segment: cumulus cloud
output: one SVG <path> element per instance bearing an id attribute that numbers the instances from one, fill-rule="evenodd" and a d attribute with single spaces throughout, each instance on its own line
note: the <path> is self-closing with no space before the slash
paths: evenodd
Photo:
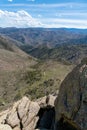
<path id="1" fill-rule="evenodd" d="M 86 19 L 87 13 L 77 13 L 79 12 L 75 13 L 73 12 L 71 13 L 62 13 L 59 15 L 60 14 L 55 14 L 55 16 L 53 17 L 51 16 L 47 17 L 43 17 L 42 14 L 38 14 L 37 17 L 38 18 L 33 18 L 29 13 L 23 10 L 15 12 L 12 12 L 0 10 L 0 27 L 16 27 L 21 28 L 25 27 L 23 28 L 32 27 L 40 27 L 55 28 L 61 27 L 78 28 L 87 28 L 87 17 Z M 56 16 L 58 15 L 58 17 L 54 17 Z M 64 17 L 66 16 L 70 16 L 68 17 Z M 70 17 L 71 16 L 75 16 L 74 17 Z M 79 15 L 80 17 L 80 18 L 78 17 Z"/>
<path id="2" fill-rule="evenodd" d="M 0 27 L 26 27 L 24 28 L 29 27 L 41 27 L 42 25 L 42 23 L 38 20 L 37 20 L 34 18 L 27 12 L 23 10 L 15 12 L 4 11 L 0 10 Z"/>

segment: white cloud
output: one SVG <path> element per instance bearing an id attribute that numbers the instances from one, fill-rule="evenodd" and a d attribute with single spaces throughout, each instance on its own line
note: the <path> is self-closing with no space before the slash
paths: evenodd
<path id="1" fill-rule="evenodd" d="M 12 2 L 14 0 L 9 0 L 7 1 Z"/>
<path id="2" fill-rule="evenodd" d="M 38 14 L 36 19 L 32 17 L 29 13 L 23 10 L 15 12 L 12 12 L 0 10 L 0 27 L 16 27 L 21 28 L 26 27 L 24 28 L 31 27 L 40 27 L 55 28 L 61 27 L 76 28 L 87 28 L 87 17 L 86 19 L 87 13 L 82 13 L 78 13 L 74 14 L 74 11 L 73 13 L 61 13 L 60 15 L 56 13 L 55 15 L 59 15 L 58 19 L 57 17 L 45 17 L 41 15 L 43 14 Z M 73 18 L 69 17 L 65 18 L 66 17 L 62 17 L 60 16 L 67 15 L 69 16 L 71 14 L 72 16 L 74 15 L 76 15 L 76 17 L 72 17 Z M 79 18 L 77 18 L 78 15 L 82 16 Z M 84 14 L 84 18 L 83 15 L 83 14 Z"/>
<path id="3" fill-rule="evenodd" d="M 23 10 L 15 12 L 11 12 L 5 11 L 0 10 L 0 27 L 39 27 L 37 26 L 41 27 L 42 25 L 42 23 L 38 20 L 34 19 L 29 13 Z"/>
<path id="4" fill-rule="evenodd" d="M 45 7 L 49 8 L 62 7 L 71 7 L 69 8 L 78 7 L 87 7 L 87 4 L 85 3 L 86 4 L 82 3 L 75 3 L 67 2 L 69 3 L 64 3 L 52 4 L 48 4 L 44 3 L 40 4 L 30 4 L 22 3 L 24 4 L 21 3 L 17 4 L 13 4 L 13 6 L 27 6 L 38 7 L 42 7 L 40 8 Z M 1 4 L 2 7 L 2 5 L 7 6 L 12 6 L 12 4 L 5 4 L 7 5 Z M 29 1 L 33 1 L 33 2 L 37 0 L 26 0 Z M 14 1 L 12 0 L 7 0 L 10 1 Z"/>
<path id="5" fill-rule="evenodd" d="M 50 18 L 46 18 L 44 22 L 44 19 L 42 20 L 44 24 L 45 23 L 44 26 L 44 27 L 53 28 L 65 27 L 70 28 L 87 28 L 87 18 L 86 20 L 76 19 L 63 19 L 57 18 L 59 19 L 54 18 L 56 19 Z M 45 22 L 46 21 L 46 24 Z"/>

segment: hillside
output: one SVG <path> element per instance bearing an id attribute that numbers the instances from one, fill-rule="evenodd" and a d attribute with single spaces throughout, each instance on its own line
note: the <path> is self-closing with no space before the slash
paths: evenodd
<path id="1" fill-rule="evenodd" d="M 49 47 L 43 45 L 33 48 L 32 46 L 32 48 L 29 46 L 24 47 L 26 48 L 22 48 L 25 52 L 26 50 L 26 52 L 34 57 L 35 57 L 41 60 L 48 60 L 46 59 L 56 60 L 62 62 L 60 61 L 65 62 L 67 62 L 71 64 L 76 64 L 80 63 L 83 58 L 86 57 L 87 57 L 87 44 L 62 44 L 64 45 L 60 45 L 58 46 L 53 48 L 49 48 Z"/>
<path id="2" fill-rule="evenodd" d="M 57 61 L 51 61 L 53 60 L 45 61 L 46 62 L 39 61 L 28 55 L 22 51 L 10 41 L 11 40 L 4 36 L 0 36 L 0 109 L 9 105 L 7 104 L 19 99 L 25 95 L 31 95 L 32 98 L 37 98 L 45 95 L 48 93 L 55 93 L 55 92 L 60 85 L 60 84 L 67 74 L 68 73 L 72 70 L 73 66 L 68 64 L 66 65 Z"/>
<path id="3" fill-rule="evenodd" d="M 22 83 L 18 83 L 20 82 L 20 79 L 22 75 L 23 70 L 25 73 L 26 71 L 26 69 L 33 65 L 37 63 L 35 59 L 32 57 L 28 55 L 13 44 L 12 40 L 4 36 L 1 36 L 0 34 L 0 104 L 1 106 L 3 101 L 4 103 L 4 100 L 8 102 L 13 100 L 13 98 L 15 94 L 15 90 L 19 88 L 19 86 L 22 87 L 24 86 L 21 86 L 23 82 Z"/>
<path id="4" fill-rule="evenodd" d="M 18 68 L 19 69 L 24 67 L 28 65 L 29 65 L 29 60 L 31 63 L 30 64 L 34 62 L 34 59 L 30 56 L 28 55 L 17 47 L 17 46 L 14 45 L 12 39 L 6 38 L 8 37 L 0 36 L 0 67 L 1 71 L 5 70 L 9 71 L 10 70 L 16 70 Z"/>

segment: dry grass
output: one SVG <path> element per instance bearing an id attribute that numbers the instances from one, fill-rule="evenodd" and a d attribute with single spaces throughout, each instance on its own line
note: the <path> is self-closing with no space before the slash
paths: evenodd
<path id="1" fill-rule="evenodd" d="M 73 66 L 71 65 L 66 65 L 62 63 L 55 61 L 49 60 L 51 61 L 41 62 L 37 62 L 36 59 L 33 58 L 22 51 L 17 47 L 12 44 L 9 44 L 8 40 L 1 38 L 0 41 L 1 39 L 0 43 L 2 43 L 0 47 L 0 108 L 4 106 L 5 107 L 11 102 L 12 102 L 21 98 L 22 96 L 27 95 L 31 95 L 32 98 L 37 98 L 43 96 L 48 92 L 49 93 L 53 93 L 57 91 L 62 81 L 68 73 L 72 70 Z"/>

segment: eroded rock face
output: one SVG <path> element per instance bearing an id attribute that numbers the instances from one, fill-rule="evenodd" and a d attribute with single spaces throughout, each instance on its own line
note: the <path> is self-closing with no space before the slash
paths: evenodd
<path id="1" fill-rule="evenodd" d="M 37 102 L 33 102 L 28 99 L 27 97 L 22 97 L 24 98 L 14 104 L 13 107 L 12 107 L 8 110 L 6 112 L 2 112 L 0 119 L 0 121 L 4 126 L 4 124 L 8 124 L 9 126 L 10 127 L 14 130 L 34 130 L 35 127 L 38 120 L 38 119 L 37 115 L 40 109 L 40 107 Z"/>
<path id="2" fill-rule="evenodd" d="M 53 110 L 54 105 L 54 101 L 56 97 L 55 97 L 51 95 L 49 95 L 49 96 L 41 98 L 34 102 L 29 100 L 27 97 L 24 97 L 20 100 L 18 102 L 14 103 L 12 107 L 5 111 L 0 113 L 0 130 L 30 130 L 39 129 L 38 126 L 40 126 L 40 129 L 44 129 L 42 128 L 45 127 L 48 121 L 47 122 L 47 117 L 49 120 L 49 116 L 50 117 L 52 121 L 54 115 L 53 114 L 51 109 L 50 111 L 51 107 Z M 43 126 L 37 125 L 39 121 L 40 124 L 40 119 L 41 117 L 43 121 L 41 121 L 42 125 Z M 39 114 L 41 110 L 42 109 L 43 109 L 43 114 L 42 112 L 40 116 Z M 51 124 L 52 126 L 51 122 L 49 127 L 51 128 Z M 49 114 L 52 113 L 52 116 Z M 6 129 L 7 128 L 9 129 Z"/>
<path id="3" fill-rule="evenodd" d="M 75 130 L 87 130 L 87 62 L 85 58 L 85 61 L 84 59 L 80 65 L 79 65 L 70 73 L 68 75 L 63 82 L 60 87 L 60 89 L 57 99 L 56 97 L 55 106 L 55 110 L 56 114 L 54 115 L 56 115 L 55 120 L 55 130 L 62 129 L 60 129 L 60 125 L 58 125 L 62 123 L 62 126 L 64 121 L 65 121 L 69 123 L 73 126 L 74 126 Z"/>

